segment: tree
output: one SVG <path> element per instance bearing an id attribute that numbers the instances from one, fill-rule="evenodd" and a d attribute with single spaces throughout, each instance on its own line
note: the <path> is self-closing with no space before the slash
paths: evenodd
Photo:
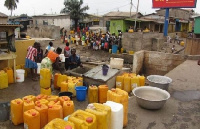
<path id="1" fill-rule="evenodd" d="M 64 2 L 64 6 L 65 6 L 61 11 L 61 13 L 69 13 L 71 19 L 74 20 L 75 24 L 75 29 L 77 29 L 77 26 L 80 19 L 84 19 L 83 18 L 88 16 L 88 15 L 85 11 L 89 9 L 89 7 L 87 6 L 83 6 L 82 8 L 83 2 L 83 0 L 65 0 Z"/>
<path id="2" fill-rule="evenodd" d="M 17 7 L 17 2 L 18 4 L 19 0 L 5 0 L 4 6 L 8 8 L 8 10 L 11 10 L 11 17 L 12 15 L 13 9 L 14 11 Z"/>

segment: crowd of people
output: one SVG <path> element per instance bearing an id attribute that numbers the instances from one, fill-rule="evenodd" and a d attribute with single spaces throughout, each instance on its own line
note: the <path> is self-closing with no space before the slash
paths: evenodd
<path id="1" fill-rule="evenodd" d="M 109 49 L 112 49 L 112 45 L 118 45 L 118 47 L 119 51 L 122 47 L 122 42 L 121 40 L 122 34 L 120 31 L 118 35 L 114 34 L 116 33 L 110 34 L 109 32 L 103 33 L 100 29 L 99 31 L 95 33 L 96 32 L 91 31 L 86 28 L 85 29 L 83 28 L 82 30 L 78 31 L 74 34 L 69 34 L 68 36 L 66 31 L 63 31 L 63 34 L 61 36 L 62 42 L 65 43 L 80 45 L 83 45 L 88 47 L 88 49 L 98 50 L 102 50 L 109 51 Z"/>

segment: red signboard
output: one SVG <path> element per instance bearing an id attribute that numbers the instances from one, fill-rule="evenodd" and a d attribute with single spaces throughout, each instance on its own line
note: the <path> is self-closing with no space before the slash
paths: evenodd
<path id="1" fill-rule="evenodd" d="M 198 0 L 152 0 L 153 4 L 153 8 L 195 8 L 196 6 L 196 1 Z"/>

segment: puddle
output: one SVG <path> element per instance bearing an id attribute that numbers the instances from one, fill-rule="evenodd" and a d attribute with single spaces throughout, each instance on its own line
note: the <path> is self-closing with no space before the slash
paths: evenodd
<path id="1" fill-rule="evenodd" d="M 188 90 L 190 91 L 175 91 L 172 95 L 174 98 L 178 100 L 188 102 L 186 101 L 200 100 L 200 91 Z"/>

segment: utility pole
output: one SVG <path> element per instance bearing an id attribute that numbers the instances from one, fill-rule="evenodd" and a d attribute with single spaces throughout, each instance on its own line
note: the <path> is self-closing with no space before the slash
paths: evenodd
<path id="1" fill-rule="evenodd" d="M 134 31 L 136 30 L 136 24 L 138 12 L 139 4 L 139 0 L 138 1 L 136 13 L 135 20 Z"/>
<path id="2" fill-rule="evenodd" d="M 132 5 L 132 0 L 131 0 L 130 5 L 130 19 L 131 17 L 131 13 L 132 7 L 133 3 Z"/>

